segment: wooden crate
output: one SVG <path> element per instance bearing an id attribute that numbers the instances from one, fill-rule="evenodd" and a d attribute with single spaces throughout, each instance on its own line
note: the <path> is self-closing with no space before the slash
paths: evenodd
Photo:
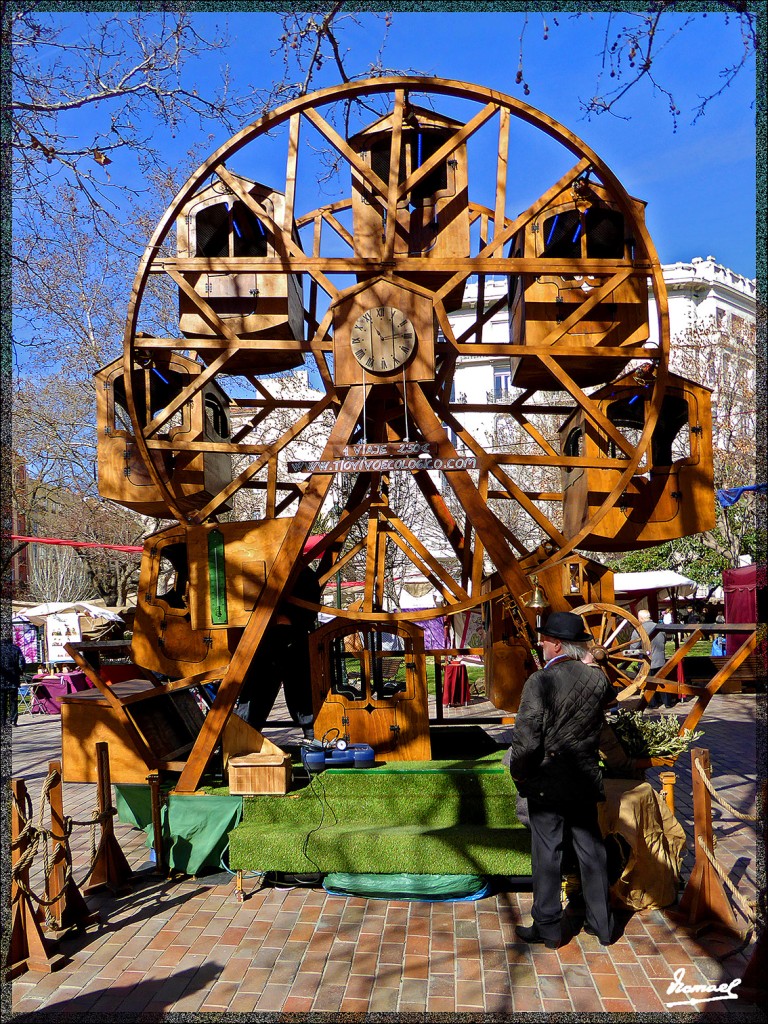
<path id="1" fill-rule="evenodd" d="M 228 766 L 229 790 L 232 795 L 282 795 L 288 792 L 292 778 L 291 758 L 288 754 L 278 755 L 270 752 L 263 754 L 249 754 L 229 759 Z"/>

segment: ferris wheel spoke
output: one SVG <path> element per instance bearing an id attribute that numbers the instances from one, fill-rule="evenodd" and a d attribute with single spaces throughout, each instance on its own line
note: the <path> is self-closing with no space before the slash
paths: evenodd
<path id="1" fill-rule="evenodd" d="M 617 679 L 622 681 L 622 685 L 627 685 L 636 681 L 635 679 L 614 663 L 613 666 L 614 672 Z"/>
<path id="2" fill-rule="evenodd" d="M 535 356 L 547 367 L 584 410 L 591 420 L 599 429 L 603 430 L 619 449 L 630 459 L 639 459 L 638 453 L 604 413 L 600 409 L 573 380 L 565 371 L 562 365 L 553 357 L 540 352 Z"/>
<path id="3" fill-rule="evenodd" d="M 607 633 L 609 618 L 609 614 L 607 611 L 603 611 L 600 618 L 598 634 L 598 644 L 602 647 L 606 646 L 605 638 Z"/>
<path id="4" fill-rule="evenodd" d="M 386 212 L 388 197 L 388 183 L 383 181 L 359 156 L 327 121 L 314 109 L 308 107 L 302 111 L 304 118 L 310 122 L 318 131 L 340 154 L 363 179 L 369 187 L 372 199 Z"/>
<path id="5" fill-rule="evenodd" d="M 626 625 L 626 620 L 620 621 L 616 626 L 616 617 L 611 617 L 611 630 L 609 634 L 606 638 L 606 645 L 613 649 L 619 636 Z"/>
<path id="6" fill-rule="evenodd" d="M 485 450 L 456 418 L 451 412 L 444 408 L 443 413 L 446 423 L 453 429 L 470 451 L 484 463 L 490 463 L 489 469 L 495 478 L 504 486 L 508 493 L 528 514 L 536 523 L 556 543 L 565 543 L 565 538 L 549 519 L 516 483 L 501 468 L 496 460 L 489 457 Z"/>

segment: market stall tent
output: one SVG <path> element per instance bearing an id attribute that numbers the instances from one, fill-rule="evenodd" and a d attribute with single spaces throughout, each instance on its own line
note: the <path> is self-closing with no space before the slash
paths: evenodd
<path id="1" fill-rule="evenodd" d="M 672 570 L 650 570 L 642 572 L 618 573 L 614 574 L 614 589 L 617 601 L 629 603 L 632 608 L 636 609 L 644 599 L 654 619 L 658 617 L 659 603 L 689 599 L 695 596 L 697 585 L 693 580 Z"/>
<path id="2" fill-rule="evenodd" d="M 757 566 L 752 564 L 731 569 L 723 570 L 723 585 L 725 604 L 725 623 L 757 623 Z M 726 655 L 730 656 L 739 648 L 746 638 L 747 634 L 728 634 L 726 641 Z M 763 568 L 763 580 L 765 572 Z"/>
<path id="3" fill-rule="evenodd" d="M 72 662 L 72 658 L 63 650 L 63 644 L 81 640 L 84 633 L 89 633 L 123 620 L 118 614 L 104 607 L 85 601 L 77 602 L 47 602 L 18 612 L 16 618 L 33 624 L 44 630 L 45 640 L 44 660 L 48 663 Z"/>

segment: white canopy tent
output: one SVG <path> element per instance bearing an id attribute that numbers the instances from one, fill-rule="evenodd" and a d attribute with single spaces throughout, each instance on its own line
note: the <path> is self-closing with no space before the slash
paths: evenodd
<path id="1" fill-rule="evenodd" d="M 29 608 L 22 609 L 17 612 L 17 616 L 38 625 L 43 625 L 47 617 L 51 615 L 58 615 L 69 612 L 76 612 L 81 616 L 85 616 L 95 620 L 102 619 L 106 621 L 121 621 L 121 617 L 116 613 L 105 607 L 83 601 L 75 602 L 48 602 Z"/>
<path id="2" fill-rule="evenodd" d="M 123 621 L 117 613 L 102 606 L 83 601 L 74 602 L 48 602 L 29 608 L 20 609 L 14 617 L 16 620 L 27 621 L 45 629 L 45 661 L 49 664 L 72 662 L 72 658 L 66 650 L 65 645 L 72 642 L 79 642 L 85 633 L 91 636 L 107 629 L 111 623 Z"/>
<path id="3" fill-rule="evenodd" d="M 663 601 L 671 598 L 674 590 L 676 598 L 688 599 L 695 596 L 697 584 L 691 579 L 671 570 L 655 570 L 642 572 L 614 573 L 614 590 L 617 595 L 632 595 L 638 593 L 656 592 L 658 600 Z"/>

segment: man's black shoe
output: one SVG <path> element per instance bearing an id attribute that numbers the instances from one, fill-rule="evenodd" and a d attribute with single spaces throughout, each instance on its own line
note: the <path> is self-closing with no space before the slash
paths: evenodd
<path id="1" fill-rule="evenodd" d="M 612 937 L 605 941 L 601 938 L 595 930 L 589 925 L 585 923 L 582 929 L 588 934 L 597 937 L 599 942 L 603 946 L 608 946 L 612 944 L 614 940 Z"/>
<path id="2" fill-rule="evenodd" d="M 547 939 L 540 934 L 536 926 L 534 925 L 530 927 L 520 926 L 515 926 L 515 931 L 518 937 L 523 941 L 529 944 L 543 944 L 550 949 L 558 949 L 562 944 L 561 940 Z"/>

